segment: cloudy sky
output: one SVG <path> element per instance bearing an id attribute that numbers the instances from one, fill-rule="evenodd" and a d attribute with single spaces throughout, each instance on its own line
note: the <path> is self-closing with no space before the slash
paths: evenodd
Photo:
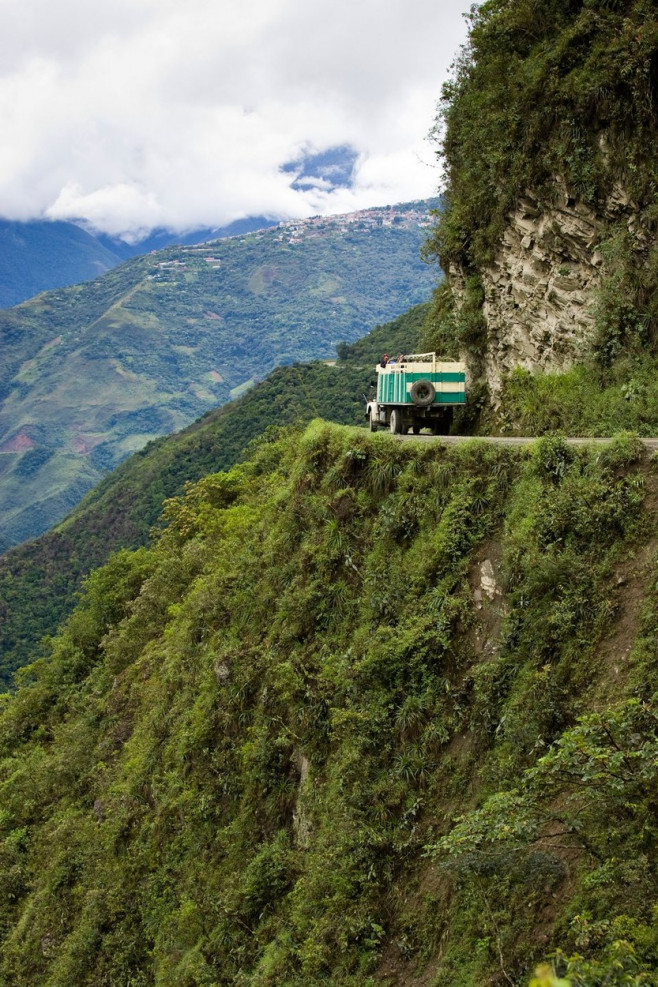
<path id="1" fill-rule="evenodd" d="M 252 214 L 284 218 L 346 211 L 434 195 L 441 178 L 428 137 L 441 85 L 466 33 L 463 0 L 77 0 L 0 0 L 0 216 L 11 219 L 48 218 L 84 220 L 101 232 L 135 237 L 157 226 L 177 230 L 220 225 Z M 332 182 L 330 174 L 312 166 L 302 182 L 291 162 L 313 162 L 314 156 L 336 147 L 349 148 L 355 165 L 349 187 Z"/>

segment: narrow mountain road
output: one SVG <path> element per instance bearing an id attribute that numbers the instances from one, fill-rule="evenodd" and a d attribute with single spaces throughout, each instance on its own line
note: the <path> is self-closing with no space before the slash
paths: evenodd
<path id="1" fill-rule="evenodd" d="M 538 442 L 540 437 L 473 436 L 447 435 L 449 436 L 419 435 L 406 434 L 395 437 L 404 441 L 441 442 L 449 445 L 469 441 L 477 441 L 499 445 L 522 446 Z M 564 441 L 569 445 L 580 445 L 587 446 L 605 444 L 612 441 L 612 437 L 565 437 Z M 658 437 L 640 438 L 639 441 L 650 451 L 658 450 Z"/>

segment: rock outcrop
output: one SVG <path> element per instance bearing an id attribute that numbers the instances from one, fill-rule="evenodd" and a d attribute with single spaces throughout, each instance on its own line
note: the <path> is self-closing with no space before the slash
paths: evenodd
<path id="1" fill-rule="evenodd" d="M 546 208 L 529 192 L 519 201 L 516 211 L 511 214 L 492 264 L 480 270 L 484 291 L 483 311 L 487 322 L 487 341 L 483 364 L 475 376 L 485 376 L 495 403 L 500 390 L 502 377 L 518 366 L 531 370 L 564 370 L 575 361 L 591 341 L 595 327 L 594 306 L 604 267 L 600 244 L 605 240 L 612 223 L 624 221 L 633 232 L 637 225 L 634 207 L 622 189 L 618 186 L 609 198 L 604 212 L 600 215 L 584 204 L 574 201 L 562 190 L 561 204 Z M 465 282 L 462 270 L 452 268 L 449 273 L 458 309 L 464 300 Z"/>

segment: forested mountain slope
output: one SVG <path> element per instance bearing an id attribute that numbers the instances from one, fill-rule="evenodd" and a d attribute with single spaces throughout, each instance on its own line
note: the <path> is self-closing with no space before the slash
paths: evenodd
<path id="1" fill-rule="evenodd" d="M 236 464 L 248 443 L 269 427 L 310 421 L 314 416 L 345 424 L 364 424 L 364 395 L 368 390 L 375 364 L 384 351 L 395 352 L 417 348 L 428 305 L 419 305 L 392 322 L 378 327 L 354 344 L 341 347 L 342 358 L 334 367 L 321 362 L 279 367 L 242 398 L 216 409 L 180 433 L 154 441 L 129 458 L 95 487 L 64 522 L 34 540 L 15 547 L 0 558 L 0 686 L 9 687 L 13 671 L 42 652 L 41 637 L 55 633 L 60 619 L 72 609 L 83 576 L 107 560 L 110 553 L 120 548 L 135 548 L 148 542 L 151 528 L 158 522 L 164 499 L 183 493 L 185 483 Z"/>
<path id="2" fill-rule="evenodd" d="M 476 444 L 446 449 L 316 422 L 308 430 L 261 443 L 247 463 L 203 480 L 167 508 L 169 526 L 153 548 L 120 553 L 88 581 L 86 594 L 46 659 L 24 674 L 24 687 L 5 703 L 0 720 L 1 981 L 14 987 L 114 984 L 203 985 L 433 985 L 437 987 L 527 983 L 535 961 L 562 947 L 575 985 L 657 984 L 656 879 L 657 686 L 655 467 L 626 439 L 592 453 L 546 438 L 531 452 Z"/>
<path id="3" fill-rule="evenodd" d="M 36 535 L 57 523 L 108 470 L 152 439 L 184 427 L 204 412 L 242 393 L 279 364 L 334 356 L 337 342 L 359 338 L 373 325 L 395 317 L 411 305 L 427 300 L 438 274 L 419 257 L 432 202 L 420 202 L 299 223 L 198 246 L 175 247 L 130 260 L 95 281 L 45 294 L 0 314 L 0 537 L 12 544 Z"/>

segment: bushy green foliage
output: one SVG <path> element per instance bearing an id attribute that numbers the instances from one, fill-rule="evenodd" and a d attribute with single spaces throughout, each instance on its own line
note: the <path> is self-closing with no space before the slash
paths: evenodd
<path id="1" fill-rule="evenodd" d="M 616 950 L 633 975 L 651 968 L 656 948 L 650 922 L 655 902 L 652 781 L 655 770 L 656 719 L 646 676 L 656 675 L 653 593 L 630 661 L 629 692 L 607 703 L 600 645 L 615 622 L 616 568 L 655 536 L 652 518 L 643 509 L 644 480 L 653 476 L 627 441 L 591 453 L 548 438 L 532 452 L 472 442 L 458 447 L 414 443 L 315 422 L 306 430 L 267 434 L 232 472 L 208 476 L 166 505 L 167 526 L 151 549 L 121 553 L 91 578 L 80 605 L 52 645 L 51 655 L 23 671 L 20 691 L 5 699 L 0 721 L 0 832 L 4 894 L 0 895 L 0 981 L 17 986 L 109 983 L 315 987 L 328 983 L 358 987 L 421 975 L 428 984 L 473 987 L 500 977 L 526 983 L 536 960 L 562 946 L 588 985 Z M 502 554 L 493 599 L 483 598 L 478 577 L 482 561 Z M 446 866 L 427 857 L 427 847 L 448 857 Z M 564 817 L 558 832 L 545 828 L 553 815 Z"/>
<path id="2" fill-rule="evenodd" d="M 524 435 L 539 435 L 558 430 L 566 435 L 609 436 L 624 430 L 648 437 L 658 434 L 658 361 L 646 354 L 642 359 L 629 357 L 617 360 L 614 367 L 604 370 L 592 364 L 580 364 L 563 373 L 532 373 L 518 368 L 503 381 L 501 407 L 492 424 L 503 432 Z"/>
<path id="3" fill-rule="evenodd" d="M 600 712 L 583 716 L 574 728 L 566 730 L 553 747 L 528 770 L 517 789 L 490 797 L 482 808 L 462 818 L 432 851 L 456 859 L 467 881 L 481 881 L 483 872 L 513 871 L 537 874 L 560 855 L 584 854 L 589 862 L 579 893 L 569 908 L 570 932 L 574 946 L 591 954 L 588 960 L 579 952 L 570 957 L 557 956 L 568 984 L 585 987 L 602 983 L 621 986 L 658 983 L 658 937 L 655 924 L 657 911 L 654 868 L 656 809 L 654 797 L 658 768 L 658 706 L 655 695 L 646 700 L 628 699 Z M 628 914 L 621 913 L 620 895 Z"/>
<path id="4" fill-rule="evenodd" d="M 539 193 L 549 202 L 555 193 L 554 176 L 563 177 L 573 198 L 597 206 L 621 177 L 632 198 L 644 208 L 653 204 L 656 175 L 654 158 L 648 151 L 656 132 L 656 55 L 658 31 L 653 5 L 647 0 L 549 0 L 488 0 L 470 14 L 469 40 L 457 62 L 453 79 L 445 85 L 436 135 L 449 172 L 446 202 L 432 245 L 443 262 L 458 261 L 468 268 L 487 262 L 500 237 L 506 216 L 528 187 Z"/>

